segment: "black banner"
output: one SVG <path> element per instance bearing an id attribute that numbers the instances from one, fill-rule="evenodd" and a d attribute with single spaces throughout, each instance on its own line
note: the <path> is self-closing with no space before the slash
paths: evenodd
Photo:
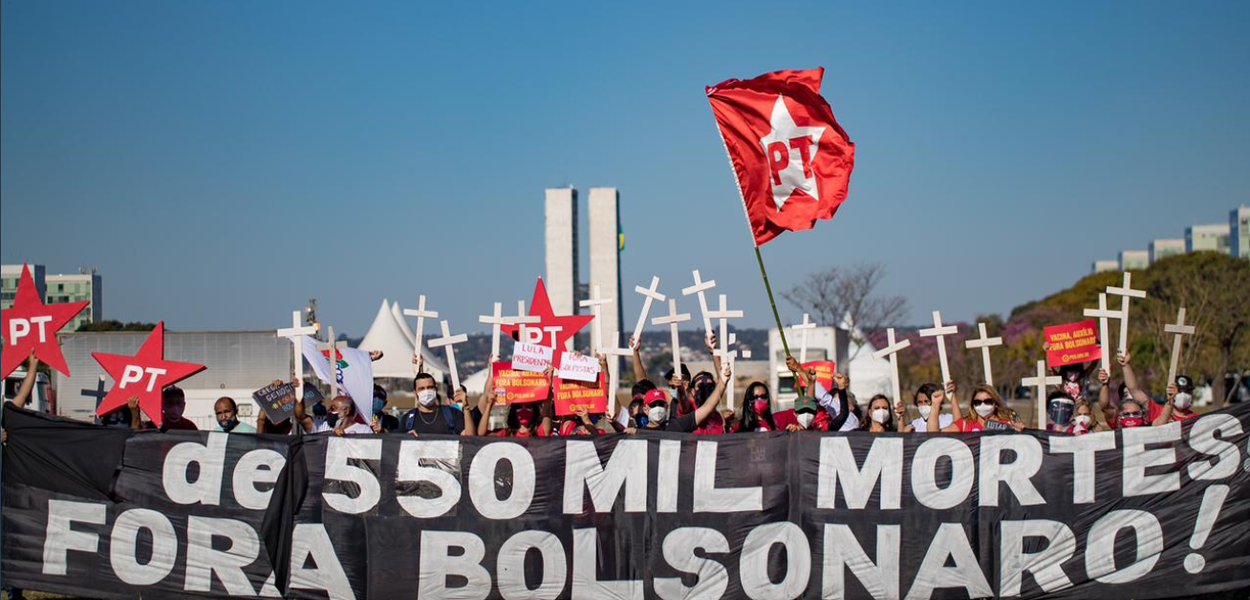
<path id="1" fill-rule="evenodd" d="M 785 434 L 609 436 L 559 439 L 382 436 L 300 437 L 213 433 L 140 433 L 82 425 L 6 407 L 4 421 L 9 436 L 3 463 L 2 573 L 5 584 L 90 597 L 487 598 L 1015 598 L 1164 598 L 1230 592 L 1250 588 L 1250 406 L 1239 406 L 1180 424 L 1077 436 L 1006 432 L 980 434 Z"/>

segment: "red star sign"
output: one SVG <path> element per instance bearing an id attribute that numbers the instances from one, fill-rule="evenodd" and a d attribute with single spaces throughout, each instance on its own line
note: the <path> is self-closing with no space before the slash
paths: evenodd
<path id="1" fill-rule="evenodd" d="M 555 353 L 553 366 L 558 369 L 562 361 L 562 352 L 567 340 L 571 339 L 584 327 L 593 320 L 593 315 L 578 315 L 558 316 L 554 314 L 543 280 L 538 278 L 530 306 L 529 316 L 539 317 L 540 322 L 524 325 L 528 329 L 541 329 L 545 327 L 561 327 L 559 331 L 555 332 Z M 503 325 L 500 329 L 505 333 L 518 340 L 519 325 Z M 550 334 L 544 331 L 543 345 L 550 344 Z"/>
<path id="2" fill-rule="evenodd" d="M 96 414 L 102 416 L 125 405 L 130 397 L 138 396 L 140 408 L 158 428 L 162 424 L 161 393 L 164 388 L 204 370 L 204 365 L 163 360 L 164 325 L 162 320 L 145 340 L 142 346 L 134 356 L 117 355 L 98 352 L 91 354 L 116 383 L 98 406 Z"/>
<path id="3" fill-rule="evenodd" d="M 13 307 L 0 312 L 0 335 L 5 340 L 0 363 L 0 377 L 7 377 L 27 358 L 31 350 L 35 351 L 36 357 L 66 376 L 70 374 L 56 337 L 56 333 L 88 305 L 89 301 L 55 304 L 45 304 L 39 294 L 28 266 L 24 265 Z"/>

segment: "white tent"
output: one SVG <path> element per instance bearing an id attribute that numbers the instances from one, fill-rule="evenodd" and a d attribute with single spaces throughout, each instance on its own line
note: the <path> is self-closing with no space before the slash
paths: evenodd
<path id="1" fill-rule="evenodd" d="M 414 349 L 411 333 L 406 336 L 387 299 L 383 299 L 373 322 L 359 346 L 363 350 L 372 351 L 379 350 L 383 352 L 383 358 L 373 363 L 373 377 L 392 377 L 409 378 L 415 375 L 415 370 L 412 360 Z M 441 380 L 446 372 L 446 364 L 424 347 L 425 370 Z"/>
<path id="2" fill-rule="evenodd" d="M 407 339 L 411 341 L 414 347 L 415 345 L 415 333 L 409 326 L 407 321 L 403 314 L 398 302 L 391 304 L 391 311 L 401 330 Z M 438 323 L 430 323 L 434 325 Z"/>
<path id="3" fill-rule="evenodd" d="M 853 322 L 848 314 L 843 321 L 842 328 L 851 332 L 847 350 L 848 362 L 847 372 L 850 378 L 851 391 L 859 403 L 866 404 L 874 394 L 884 394 L 888 396 L 892 394 L 892 371 L 889 360 L 885 358 L 877 358 L 873 355 L 877 350 L 864 334 Z M 856 342 L 862 339 L 862 344 Z"/>

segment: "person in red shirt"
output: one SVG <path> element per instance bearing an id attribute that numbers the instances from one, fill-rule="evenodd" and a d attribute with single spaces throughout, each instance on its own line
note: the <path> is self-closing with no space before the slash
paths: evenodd
<path id="1" fill-rule="evenodd" d="M 550 388 L 554 371 L 550 366 L 543 373 L 548 381 L 548 400 L 541 402 L 509 403 L 505 427 L 494 431 L 489 430 L 490 412 L 494 405 L 501 399 L 497 392 L 488 393 L 488 402 L 484 403 L 483 417 L 478 425 L 478 435 L 483 436 L 490 435 L 500 437 L 546 437 L 551 434 L 552 420 L 546 413 L 551 412 L 542 410 L 541 404 L 550 402 L 551 392 Z"/>
<path id="2" fill-rule="evenodd" d="M 1024 428 L 1024 424 L 1015 419 L 1013 414 L 1007 409 L 997 391 L 991 386 L 980 384 L 973 388 L 971 405 L 972 411 L 969 416 L 961 419 L 944 428 L 939 429 L 943 432 L 979 432 L 985 430 L 998 430 L 1013 429 L 1021 432 Z M 927 427 L 929 431 L 939 431 L 938 422 L 942 400 L 934 399 L 935 403 L 930 415 Z"/>
<path id="3" fill-rule="evenodd" d="M 186 406 L 185 393 L 182 389 L 171 384 L 162 390 L 162 423 L 159 429 L 162 433 L 172 430 L 182 430 L 197 431 L 198 427 L 191 421 L 183 418 Z M 148 429 L 156 427 L 148 422 Z"/>
<path id="4" fill-rule="evenodd" d="M 770 396 L 767 386 L 761 382 L 755 381 L 748 385 L 743 395 L 741 414 L 737 424 L 736 433 L 777 431 L 778 427 L 772 413 Z"/>
<path id="5" fill-rule="evenodd" d="M 1167 403 L 1159 411 L 1152 421 L 1152 425 L 1159 426 L 1174 421 L 1184 421 L 1200 416 L 1191 410 L 1192 405 L 1193 381 L 1188 375 L 1179 375 L 1174 383 L 1169 384 L 1167 388 Z M 1152 403 L 1151 412 L 1154 413 L 1154 403 Z"/>

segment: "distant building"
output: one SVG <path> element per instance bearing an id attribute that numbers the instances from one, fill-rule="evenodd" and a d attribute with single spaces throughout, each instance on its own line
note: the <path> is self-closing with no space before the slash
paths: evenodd
<path id="1" fill-rule="evenodd" d="M 1109 271 L 1119 271 L 1119 260 L 1095 260 L 1092 265 L 1092 273 L 1099 273 Z"/>
<path id="2" fill-rule="evenodd" d="M 1148 251 L 1144 250 L 1128 250 L 1120 252 L 1118 258 L 1119 266 L 1119 270 L 1124 271 L 1146 269 L 1150 263 L 1150 256 Z"/>
<path id="3" fill-rule="evenodd" d="M 577 191 L 571 187 L 545 190 L 545 256 L 546 270 L 545 285 L 554 313 L 558 315 L 578 314 L 577 295 L 579 287 Z"/>
<path id="4" fill-rule="evenodd" d="M 24 265 L 18 264 L 16 265 L 0 265 L 0 308 L 6 309 L 11 308 L 14 302 L 18 286 L 23 270 Z M 44 265 L 31 264 L 30 266 L 34 282 L 41 298 L 45 297 L 46 286 L 45 282 L 46 274 Z"/>
<path id="5" fill-rule="evenodd" d="M 1238 208 L 1230 211 L 1229 227 L 1230 231 L 1230 252 L 1234 257 L 1243 258 L 1250 258 L 1250 206 L 1242 205 Z"/>
<path id="6" fill-rule="evenodd" d="M 1186 240 L 1177 238 L 1175 239 L 1157 239 L 1152 241 L 1149 245 L 1149 262 L 1152 264 L 1157 261 L 1168 256 L 1183 254 L 1186 250 Z"/>
<path id="7" fill-rule="evenodd" d="M 619 191 L 615 188 L 590 188 L 588 202 L 588 230 L 590 292 L 598 285 L 601 297 L 612 299 L 612 303 L 601 307 L 600 317 L 603 321 L 600 326 L 605 337 L 622 330 L 623 316 L 621 293 L 620 253 L 622 244 L 619 210 Z M 619 368 L 620 357 L 612 357 L 610 367 Z M 625 342 L 617 340 L 604 340 L 612 347 Z"/>
<path id="8" fill-rule="evenodd" d="M 1203 251 L 1215 251 L 1223 253 L 1230 253 L 1230 224 L 1209 224 L 1188 227 L 1185 232 L 1186 252 Z"/>
<path id="9" fill-rule="evenodd" d="M 65 331 L 75 331 L 83 324 L 103 320 L 102 303 L 102 278 L 95 268 L 76 274 L 47 275 L 45 299 L 47 303 L 59 303 L 89 301 L 89 305 L 66 326 Z"/>

